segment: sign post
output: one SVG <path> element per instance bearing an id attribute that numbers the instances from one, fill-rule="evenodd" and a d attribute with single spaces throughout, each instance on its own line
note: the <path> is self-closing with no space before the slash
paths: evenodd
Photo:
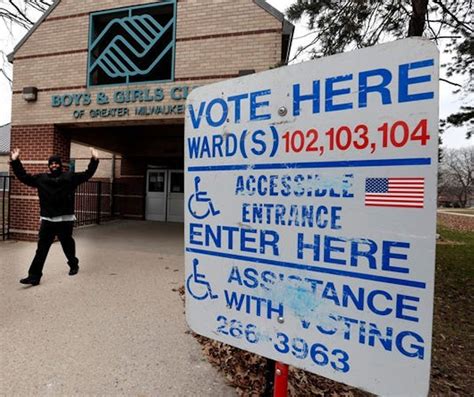
<path id="1" fill-rule="evenodd" d="M 288 388 L 288 365 L 280 362 L 275 362 L 275 369 L 274 392 L 274 397 L 286 397 L 288 393 L 287 394 Z"/>
<path id="2" fill-rule="evenodd" d="M 426 395 L 429 388 L 434 278 L 438 126 L 438 51 L 431 42 L 413 38 L 264 72 L 199 88 L 191 93 L 186 106 L 185 146 L 185 185 L 186 314 L 189 325 L 197 333 L 261 355 L 377 394 L 413 396 Z"/>

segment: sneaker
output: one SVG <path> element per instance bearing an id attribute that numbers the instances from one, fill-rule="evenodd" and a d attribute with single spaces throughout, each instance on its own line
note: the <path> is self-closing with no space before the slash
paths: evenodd
<path id="1" fill-rule="evenodd" d="M 70 268 L 69 275 L 72 276 L 77 274 L 79 270 L 79 266 L 77 265 L 75 266 Z"/>
<path id="2" fill-rule="evenodd" d="M 35 277 L 29 276 L 28 277 L 21 279 L 20 282 L 22 284 L 26 284 L 30 285 L 35 286 L 40 284 L 40 279 Z"/>

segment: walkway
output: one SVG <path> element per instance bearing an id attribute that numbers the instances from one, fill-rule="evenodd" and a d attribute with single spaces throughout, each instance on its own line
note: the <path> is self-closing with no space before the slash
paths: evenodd
<path id="1" fill-rule="evenodd" d="M 474 215 L 473 213 L 463 212 L 463 210 L 442 209 L 441 209 L 438 209 L 437 212 L 440 213 L 452 215 L 470 217 L 474 217 Z M 471 210 L 470 210 L 471 212 L 473 211 Z M 464 211 L 466 211 L 465 209 Z"/>
<path id="2" fill-rule="evenodd" d="M 26 288 L 17 282 L 25 275 L 35 249 L 34 243 L 6 241 L 0 243 L 0 264 L 2 276 L 0 280 L 0 395 L 37 396 L 236 396 L 235 391 L 224 383 L 223 377 L 205 360 L 198 344 L 189 333 L 184 316 L 184 306 L 176 289 L 184 283 L 182 224 L 166 224 L 150 222 L 121 221 L 75 231 L 81 270 L 76 277 L 67 276 L 68 269 L 59 243 L 53 244 L 40 286 Z"/>

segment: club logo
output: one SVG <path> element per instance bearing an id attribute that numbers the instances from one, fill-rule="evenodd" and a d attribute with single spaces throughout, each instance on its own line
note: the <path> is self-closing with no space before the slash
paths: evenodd
<path id="1" fill-rule="evenodd" d="M 176 6 L 174 1 L 168 1 L 145 6 L 141 6 L 96 13 L 91 15 L 91 31 L 89 43 L 88 86 L 150 82 L 153 81 L 168 81 L 173 79 L 174 54 L 175 46 L 175 12 Z"/>

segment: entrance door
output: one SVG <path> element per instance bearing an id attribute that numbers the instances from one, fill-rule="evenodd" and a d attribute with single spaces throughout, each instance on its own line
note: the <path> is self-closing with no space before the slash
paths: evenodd
<path id="1" fill-rule="evenodd" d="M 168 170 L 168 196 L 167 217 L 167 221 L 172 222 L 184 222 L 184 174 L 183 170 Z"/>
<path id="2" fill-rule="evenodd" d="M 147 182 L 146 205 L 146 209 L 145 216 L 147 220 L 162 221 L 166 221 L 166 202 L 167 170 L 151 170 L 153 169 L 147 171 Z"/>

